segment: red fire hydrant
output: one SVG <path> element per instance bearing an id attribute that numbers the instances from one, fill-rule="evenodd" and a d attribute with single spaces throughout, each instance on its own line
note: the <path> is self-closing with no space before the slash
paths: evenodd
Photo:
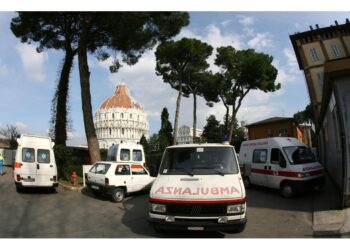
<path id="1" fill-rule="evenodd" d="M 77 174 L 74 170 L 71 175 L 71 183 L 73 186 L 77 186 Z"/>

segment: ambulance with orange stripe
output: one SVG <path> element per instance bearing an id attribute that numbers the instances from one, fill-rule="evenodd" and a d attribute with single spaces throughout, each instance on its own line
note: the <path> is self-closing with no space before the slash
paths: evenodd
<path id="1" fill-rule="evenodd" d="M 169 146 L 164 152 L 158 175 L 151 188 L 149 200 L 149 220 L 156 231 L 161 232 L 165 230 L 180 230 L 211 231 L 233 232 L 235 233 L 243 231 L 247 220 L 246 215 L 246 195 L 244 185 L 241 176 L 237 158 L 234 148 L 227 144 L 188 144 L 184 145 Z"/>
<path id="2" fill-rule="evenodd" d="M 252 184 L 277 189 L 279 189 L 282 196 L 288 198 L 293 196 L 297 193 L 323 186 L 325 181 L 322 165 L 317 162 L 314 155 L 308 147 L 304 144 L 299 142 L 298 139 L 289 137 L 273 137 L 271 138 L 252 140 L 242 142 L 239 155 L 239 161 L 245 185 L 247 188 Z"/>

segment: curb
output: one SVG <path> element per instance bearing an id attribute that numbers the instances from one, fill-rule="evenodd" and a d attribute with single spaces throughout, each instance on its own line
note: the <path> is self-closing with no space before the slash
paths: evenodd
<path id="1" fill-rule="evenodd" d="M 313 212 L 313 235 L 316 236 L 339 236 L 342 234 L 342 230 L 344 226 L 344 222 L 346 221 L 346 215 L 344 210 L 330 210 L 328 211 L 323 211 Z"/>
<path id="2" fill-rule="evenodd" d="M 68 186 L 63 184 L 59 182 L 59 188 L 66 190 L 74 191 L 77 192 L 81 192 L 81 190 L 85 187 L 78 187 Z"/>

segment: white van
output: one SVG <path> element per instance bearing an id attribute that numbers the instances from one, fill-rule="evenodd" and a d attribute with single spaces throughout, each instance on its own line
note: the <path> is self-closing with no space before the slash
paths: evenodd
<path id="1" fill-rule="evenodd" d="M 100 162 L 96 162 L 91 168 L 88 173 L 85 173 L 86 184 L 89 189 L 97 196 L 103 193 L 111 196 L 112 200 L 115 202 L 121 202 L 125 197 L 125 195 L 143 190 L 149 189 L 151 186 L 155 178 L 150 176 L 149 172 L 140 164 L 136 163 L 132 163 L 110 162 L 102 161 Z"/>
<path id="2" fill-rule="evenodd" d="M 145 156 L 143 148 L 143 146 L 139 144 L 125 143 L 120 143 L 122 144 L 117 144 L 113 145 L 108 149 L 107 156 L 107 161 L 120 162 L 133 162 L 139 164 L 143 166 L 145 165 Z"/>
<path id="3" fill-rule="evenodd" d="M 39 136 L 35 135 L 22 134 L 20 138 L 17 139 L 18 145 L 16 153 L 14 168 L 14 179 L 17 191 L 20 192 L 23 188 L 30 187 L 48 187 L 54 189 L 58 186 L 57 173 L 57 167 L 53 150 L 54 142 L 51 141 L 50 137 Z"/>
<path id="4" fill-rule="evenodd" d="M 304 191 L 308 189 L 313 189 L 324 185 L 325 180 L 322 166 L 316 161 L 315 157 L 309 148 L 304 144 L 299 142 L 296 138 L 284 137 L 274 137 L 271 138 L 252 140 L 242 142 L 240 152 L 239 162 L 246 187 L 250 186 L 250 184 L 254 184 L 272 188 L 279 189 L 283 197 L 292 197 L 295 193 Z"/>
<path id="5" fill-rule="evenodd" d="M 161 232 L 165 230 L 184 230 L 236 232 L 240 232 L 244 230 L 246 222 L 246 195 L 234 147 L 223 144 L 188 144 L 184 145 L 169 146 L 164 153 L 158 175 L 151 188 L 149 202 L 150 200 L 149 220 L 157 232 Z"/>

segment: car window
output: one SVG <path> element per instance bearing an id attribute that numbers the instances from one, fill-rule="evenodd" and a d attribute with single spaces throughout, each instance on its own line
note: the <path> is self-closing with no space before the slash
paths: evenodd
<path id="1" fill-rule="evenodd" d="M 50 151 L 45 149 L 38 149 L 37 154 L 38 163 L 50 163 Z"/>
<path id="2" fill-rule="evenodd" d="M 131 166 L 132 174 L 135 175 L 147 175 L 147 173 L 145 169 L 140 165 L 133 165 Z"/>
<path id="3" fill-rule="evenodd" d="M 94 173 L 96 172 L 96 164 L 94 165 L 90 168 L 89 172 Z"/>
<path id="4" fill-rule="evenodd" d="M 140 150 L 133 150 L 133 161 L 142 161 L 142 151 Z"/>
<path id="5" fill-rule="evenodd" d="M 97 163 L 95 167 L 96 167 L 95 172 L 97 174 L 106 174 L 110 166 L 110 164 L 98 163 Z"/>
<path id="6" fill-rule="evenodd" d="M 130 166 L 128 165 L 118 165 L 116 168 L 115 175 L 130 175 Z"/>
<path id="7" fill-rule="evenodd" d="M 23 148 L 22 151 L 22 161 L 25 162 L 34 162 L 35 160 L 35 150 L 32 148 Z"/>
<path id="8" fill-rule="evenodd" d="M 266 163 L 267 159 L 267 149 L 256 149 L 255 151 L 254 149 L 253 156 L 253 163 Z"/>
<path id="9" fill-rule="evenodd" d="M 130 150 L 128 149 L 121 149 L 120 154 L 120 159 L 123 161 L 130 161 Z"/>

